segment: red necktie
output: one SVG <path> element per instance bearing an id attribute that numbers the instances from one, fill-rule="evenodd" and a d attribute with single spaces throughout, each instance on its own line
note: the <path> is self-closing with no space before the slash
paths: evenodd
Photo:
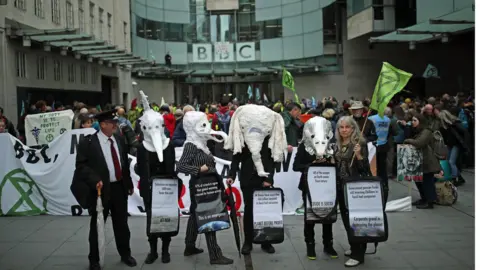
<path id="1" fill-rule="evenodd" d="M 113 144 L 113 140 L 110 138 L 108 139 L 111 145 L 110 146 L 113 161 L 115 172 L 115 177 L 117 181 L 121 180 L 122 176 L 122 171 L 120 166 L 119 159 L 117 153 Z"/>

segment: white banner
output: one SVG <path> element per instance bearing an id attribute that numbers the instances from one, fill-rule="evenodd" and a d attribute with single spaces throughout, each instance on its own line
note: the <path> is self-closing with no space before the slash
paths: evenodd
<path id="1" fill-rule="evenodd" d="M 355 236 L 369 236 L 373 237 L 380 236 L 385 234 L 384 217 L 381 187 L 381 182 L 361 181 L 347 183 L 347 197 L 349 213 L 349 219 L 350 225 L 353 230 Z"/>
<path id="2" fill-rule="evenodd" d="M 76 147 L 81 137 L 94 133 L 95 129 L 75 129 L 67 132 L 50 143 L 44 145 L 42 149 L 33 149 L 24 145 L 18 140 L 8 134 L 0 134 L 0 147 L 2 151 L 0 158 L 0 175 L 2 180 L 0 184 L 0 215 L 31 215 L 43 213 L 54 215 L 87 215 L 87 211 L 79 206 L 71 192 L 70 187 L 75 167 Z M 297 188 L 301 173 L 292 171 L 293 162 L 296 152 L 296 147 L 293 152 L 287 155 L 286 160 L 277 166 L 274 177 L 274 186 L 283 189 L 285 198 L 283 214 L 294 214 L 296 209 L 302 205 L 301 193 Z M 143 201 L 139 194 L 139 177 L 134 171 L 136 160 L 135 156 L 129 156 L 131 176 L 134 186 L 134 194 L 129 197 L 128 210 L 131 215 L 145 215 Z M 190 205 L 189 184 L 190 176 L 181 173 L 177 176 L 183 180 L 183 185 L 178 204 L 183 213 L 187 213 Z M 236 202 L 237 211 L 243 211 L 243 198 L 238 179 L 232 186 L 232 190 L 226 192 L 233 192 Z M 230 169 L 230 162 L 219 158 L 215 157 L 217 170 L 225 182 Z M 180 159 L 183 148 L 176 148 L 176 160 Z"/>
<path id="3" fill-rule="evenodd" d="M 66 132 L 71 130 L 74 116 L 72 109 L 63 111 L 44 113 L 39 114 L 27 115 L 25 121 L 25 130 L 26 142 L 28 146 L 47 144 L 51 142 L 56 138 Z"/>

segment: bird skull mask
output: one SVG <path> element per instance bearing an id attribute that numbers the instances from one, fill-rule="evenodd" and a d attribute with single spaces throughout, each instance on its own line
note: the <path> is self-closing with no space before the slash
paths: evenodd
<path id="1" fill-rule="evenodd" d="M 284 128 L 284 122 L 281 115 L 264 106 L 249 104 L 238 107 L 231 119 L 228 139 L 225 145 L 225 149 L 229 150 L 233 150 L 234 154 L 241 153 L 242 149 L 246 145 L 252 154 L 252 158 L 258 175 L 264 177 L 268 176 L 264 169 L 260 154 L 265 138 L 269 137 L 268 146 L 271 150 L 274 161 L 279 162 L 283 161 L 284 153 L 287 148 L 287 143 Z"/>
<path id="2" fill-rule="evenodd" d="M 310 155 L 314 155 L 319 158 L 333 155 L 333 150 L 329 148 L 329 142 L 333 135 L 332 127 L 329 121 L 322 117 L 317 116 L 308 120 L 304 125 L 302 142 L 303 142 L 306 150 Z"/>
<path id="3" fill-rule="evenodd" d="M 140 122 L 141 129 L 143 134 L 143 140 L 142 144 L 148 151 L 152 152 L 156 152 L 160 162 L 163 162 L 163 150 L 167 148 L 169 144 L 170 139 L 166 137 L 165 132 L 165 128 L 164 119 L 162 115 L 150 108 L 146 95 L 141 90 L 140 92 L 141 97 L 143 103 L 144 111 L 143 115 L 139 118 Z"/>
<path id="4" fill-rule="evenodd" d="M 185 131 L 186 135 L 186 139 L 185 143 L 189 142 L 194 144 L 200 149 L 209 154 L 210 152 L 207 147 L 207 140 L 213 140 L 217 142 L 222 142 L 227 138 L 227 134 L 222 131 L 215 131 L 211 129 L 211 125 L 208 119 L 206 113 L 194 111 L 190 111 L 186 112 L 183 118 L 183 127 Z M 222 137 L 222 139 L 219 139 L 213 135 L 218 135 Z"/>

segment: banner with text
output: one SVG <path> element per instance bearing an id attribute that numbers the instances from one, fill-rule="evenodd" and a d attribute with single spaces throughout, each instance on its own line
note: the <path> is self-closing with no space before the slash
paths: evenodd
<path id="1" fill-rule="evenodd" d="M 72 125 L 74 114 L 72 110 L 67 110 L 63 111 L 53 112 L 27 115 L 25 121 L 25 130 L 26 142 L 28 146 L 47 144 L 51 142 L 59 136 L 72 129 Z"/>
<path id="2" fill-rule="evenodd" d="M 70 187 L 75 167 L 76 148 L 80 139 L 86 135 L 95 133 L 95 129 L 77 129 L 66 132 L 48 144 L 44 144 L 41 149 L 34 149 L 27 146 L 9 134 L 0 134 L 0 143 L 2 150 L 0 157 L 0 215 L 32 215 L 46 213 L 53 215 L 88 215 L 87 211 L 81 208 L 70 191 Z M 274 176 L 275 186 L 285 191 L 283 214 L 294 214 L 296 209 L 302 205 L 301 193 L 297 188 L 301 173 L 292 170 L 296 149 L 287 155 L 285 161 L 277 165 Z M 134 194 L 129 197 L 128 210 L 131 215 L 146 215 L 143 201 L 139 194 L 139 177 L 134 171 L 137 159 L 133 156 L 129 156 L 131 176 L 134 184 Z M 189 184 L 190 176 L 179 172 L 178 177 L 184 181 L 178 204 L 183 214 L 187 213 L 190 205 Z M 242 193 L 238 179 L 227 192 L 232 192 L 235 198 L 237 211 L 242 212 L 244 206 Z M 225 184 L 230 168 L 230 161 L 225 160 L 215 157 L 216 167 Z M 182 154 L 184 148 L 175 148 L 177 162 Z"/>

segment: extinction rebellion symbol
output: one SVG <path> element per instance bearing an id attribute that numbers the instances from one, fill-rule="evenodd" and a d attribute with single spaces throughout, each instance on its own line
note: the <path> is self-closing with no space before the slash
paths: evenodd
<path id="1" fill-rule="evenodd" d="M 9 216 L 16 216 L 37 215 L 46 213 L 46 209 L 47 201 L 33 179 L 28 174 L 25 170 L 18 168 L 20 169 L 15 169 L 6 174 L 0 185 L 0 216 L 6 215 Z"/>

